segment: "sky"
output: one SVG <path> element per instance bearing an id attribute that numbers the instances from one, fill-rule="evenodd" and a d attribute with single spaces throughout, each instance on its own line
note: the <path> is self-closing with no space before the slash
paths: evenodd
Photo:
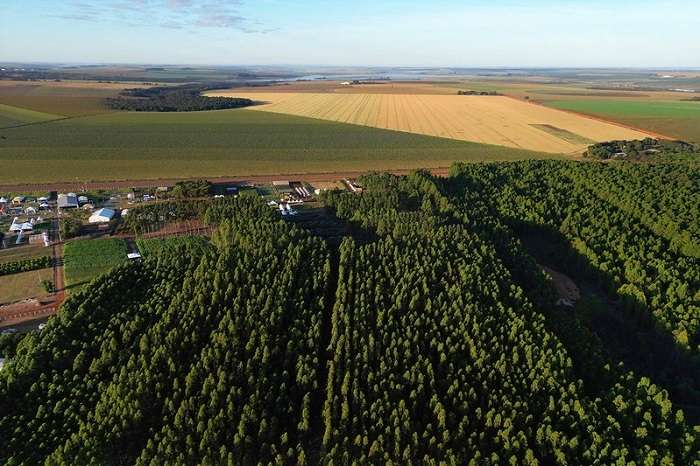
<path id="1" fill-rule="evenodd" d="M 700 67 L 700 0 L 402 0 L 0 0 L 0 61 L 13 62 L 256 65 L 395 66 L 468 67 Z"/>

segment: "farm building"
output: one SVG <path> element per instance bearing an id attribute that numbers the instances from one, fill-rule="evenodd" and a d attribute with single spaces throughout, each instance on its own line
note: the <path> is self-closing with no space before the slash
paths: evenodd
<path id="1" fill-rule="evenodd" d="M 89 223 L 93 224 L 100 223 L 106 223 L 110 221 L 114 218 L 115 212 L 114 210 L 106 208 L 101 208 L 92 214 L 89 219 Z"/>
<path id="2" fill-rule="evenodd" d="M 64 194 L 62 192 L 58 197 L 57 203 L 59 208 L 63 209 L 74 208 L 78 208 L 79 205 L 77 195 L 73 193 Z"/>
<path id="3" fill-rule="evenodd" d="M 289 181 L 285 180 L 281 181 L 273 181 L 273 186 L 276 191 L 282 194 L 286 194 L 294 192 L 291 186 Z"/>

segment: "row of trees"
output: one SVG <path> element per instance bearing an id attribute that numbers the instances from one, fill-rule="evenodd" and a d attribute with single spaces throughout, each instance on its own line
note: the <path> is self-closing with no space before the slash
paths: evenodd
<path id="1" fill-rule="evenodd" d="M 361 246 L 348 239 L 341 245 L 338 289 L 332 317 L 331 351 L 324 407 L 324 461 L 331 463 L 467 464 L 630 464 L 690 464 L 698 459 L 695 432 L 685 424 L 682 411 L 674 412 L 665 392 L 650 382 L 620 368 L 600 367 L 609 380 L 603 389 L 591 396 L 574 371 L 571 355 L 552 332 L 543 314 L 538 312 L 499 256 L 506 251 L 486 239 L 494 232 L 507 233 L 487 203 L 477 200 L 464 206 L 453 204 L 444 193 L 461 191 L 454 181 L 440 182 L 420 173 L 404 178 L 381 176 L 361 180 L 368 189 L 362 196 L 332 193 L 325 198 L 339 216 L 376 230 L 381 239 Z M 522 260 L 521 280 L 526 278 L 528 268 Z"/>
<path id="2" fill-rule="evenodd" d="M 0 276 L 36 270 L 51 267 L 53 263 L 52 258 L 48 256 L 40 257 L 2 263 L 0 263 Z"/>
<path id="3" fill-rule="evenodd" d="M 580 179 L 587 177 L 586 170 L 605 170 L 605 166 L 557 162 L 529 161 L 515 164 L 463 165 L 453 168 L 453 174 L 471 189 L 479 190 L 479 196 L 493 200 L 499 213 L 517 228 L 523 230 L 536 226 L 544 226 L 564 236 L 578 255 L 586 259 L 587 265 L 603 277 L 608 291 L 624 300 L 630 311 L 636 313 L 641 320 L 652 319 L 674 335 L 677 342 L 697 353 L 700 342 L 700 259 L 673 251 L 670 240 L 656 234 L 635 216 L 602 199 Z M 691 243 L 689 249 L 697 249 L 697 244 Z"/>
<path id="4" fill-rule="evenodd" d="M 554 217 L 563 208 L 554 202 L 537 209 L 548 178 L 512 183 L 518 165 L 457 168 L 451 179 L 438 180 L 420 171 L 406 177 L 374 175 L 363 178 L 364 194 L 328 192 L 322 200 L 338 217 L 369 234 L 344 239 L 337 253 L 337 270 L 325 242 L 282 220 L 260 200 L 248 197 L 201 202 L 154 204 L 133 210 L 144 218 L 181 213 L 218 227 L 207 247 L 184 241 L 171 245 L 148 243 L 153 252 L 144 262 L 123 265 L 72 295 L 42 333 L 21 340 L 11 363 L 0 373 L 0 463 L 13 464 L 376 464 L 691 464 L 700 460 L 697 435 L 659 386 L 609 361 L 581 331 L 563 339 L 551 329 L 564 329 L 540 309 L 553 301 L 549 282 L 513 234 L 513 208 Z M 578 378 L 588 370 L 596 386 Z M 581 202 L 573 185 L 565 185 L 576 202 Z M 524 196 L 531 182 L 534 193 Z"/>
<path id="5" fill-rule="evenodd" d="M 1 464 L 239 464 L 302 463 L 309 454 L 313 394 L 319 385 L 321 319 L 328 282 L 329 254 L 322 241 L 281 222 L 245 214 L 256 209 L 249 199 L 229 203 L 225 211 L 227 218 L 217 217 L 218 209 L 208 216 L 220 222 L 220 228 L 212 240 L 213 248 L 194 254 L 163 250 L 144 262 L 127 264 L 96 280 L 89 288 L 73 294 L 40 335 L 26 336 L 10 364 L 0 374 L 0 435 L 4 439 L 0 455 Z"/>

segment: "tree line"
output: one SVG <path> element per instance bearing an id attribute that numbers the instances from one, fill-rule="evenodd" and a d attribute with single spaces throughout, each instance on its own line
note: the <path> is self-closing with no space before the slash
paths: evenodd
<path id="1" fill-rule="evenodd" d="M 201 95 L 205 91 L 210 90 L 211 86 L 201 85 L 185 85 L 174 87 L 153 87 L 144 89 L 138 88 L 124 90 L 119 97 L 105 99 L 105 104 L 110 108 L 117 110 L 156 112 L 185 112 L 228 109 L 247 107 L 255 104 L 252 100 L 244 98 L 220 97 L 212 97 Z"/>

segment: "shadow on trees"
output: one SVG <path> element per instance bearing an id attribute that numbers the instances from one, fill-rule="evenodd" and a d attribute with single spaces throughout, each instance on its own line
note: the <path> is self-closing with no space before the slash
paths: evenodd
<path id="1" fill-rule="evenodd" d="M 581 292 L 581 298 L 574 309 L 559 307 L 544 310 L 550 327 L 567 347 L 573 358 L 577 372 L 589 391 L 594 394 L 609 387 L 609 383 L 614 383 L 605 365 L 615 366 L 620 362 L 640 376 L 649 377 L 653 383 L 667 390 L 673 403 L 682 408 L 691 422 L 698 422 L 700 418 L 700 360 L 688 351 L 677 344 L 672 335 L 655 323 L 648 311 L 637 309 L 622 300 L 617 293 L 611 277 L 592 266 L 586 257 L 576 251 L 561 233 L 551 228 L 540 225 L 520 222 L 516 225 L 511 225 L 526 249 L 540 264 L 546 265 L 567 275 L 575 281 Z"/>

